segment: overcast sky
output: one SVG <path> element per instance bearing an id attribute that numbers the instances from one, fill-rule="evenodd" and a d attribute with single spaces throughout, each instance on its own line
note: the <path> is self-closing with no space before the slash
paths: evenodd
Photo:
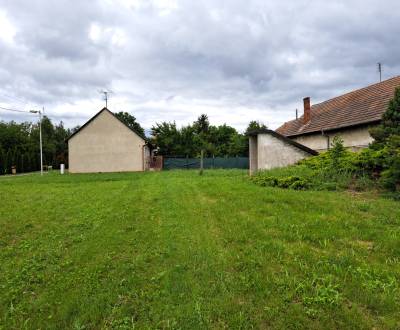
<path id="1" fill-rule="evenodd" d="M 134 115 L 145 128 L 150 128 L 155 122 L 176 121 L 178 125 L 186 124 L 196 119 L 199 114 L 206 113 L 213 124 L 228 124 L 242 131 L 250 120 L 259 120 L 273 128 L 294 117 L 296 108 L 302 111 L 302 98 L 309 95 L 314 103 L 378 81 L 376 62 L 383 62 L 383 78 L 400 75 L 400 0 L 291 1 L 257 0 L 59 0 L 0 0 L 0 106 L 26 110 L 45 105 L 45 112 L 55 121 L 63 120 L 69 127 L 82 124 L 104 106 L 99 90 L 105 89 L 112 90 L 108 108 L 113 111 L 127 111 Z M 0 120 L 32 120 L 32 115 L 0 111 Z"/>

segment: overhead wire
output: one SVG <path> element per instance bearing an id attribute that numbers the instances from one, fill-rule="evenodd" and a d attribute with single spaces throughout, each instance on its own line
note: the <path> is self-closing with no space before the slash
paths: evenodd
<path id="1" fill-rule="evenodd" d="M 30 113 L 30 111 L 27 111 L 18 109 L 14 109 L 3 107 L 0 106 L 0 109 L 3 110 L 15 112 L 28 113 Z"/>

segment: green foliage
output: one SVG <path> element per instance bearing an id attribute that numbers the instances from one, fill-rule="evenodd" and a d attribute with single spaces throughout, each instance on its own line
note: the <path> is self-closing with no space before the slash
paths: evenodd
<path id="1" fill-rule="evenodd" d="M 236 129 L 225 124 L 217 126 L 211 125 L 207 116 L 203 113 L 192 125 L 184 126 L 178 129 L 175 122 L 171 123 L 165 122 L 155 124 L 152 128 L 151 139 L 152 143 L 158 147 L 159 154 L 169 156 L 194 157 L 198 157 L 203 149 L 205 157 L 209 157 L 213 156 L 217 157 L 248 156 L 248 139 L 246 135 L 238 133 Z M 251 122 L 249 127 L 260 124 L 256 122 Z"/>
<path id="2" fill-rule="evenodd" d="M 144 130 L 138 122 L 137 122 L 135 117 L 127 112 L 121 112 L 115 113 L 115 116 L 126 125 L 134 131 L 140 136 L 144 139 L 146 139 Z"/>
<path id="3" fill-rule="evenodd" d="M 252 131 L 264 129 L 267 129 L 267 126 L 264 124 L 258 121 L 250 121 L 250 122 L 246 130 L 246 134 L 250 133 Z"/>
<path id="4" fill-rule="evenodd" d="M 283 188 L 298 189 L 329 190 L 339 190 L 350 189 L 360 191 L 371 189 L 374 185 L 374 180 L 372 176 L 364 170 L 363 163 L 368 156 L 365 152 L 361 154 L 354 153 L 342 148 L 340 140 L 327 152 L 302 160 L 297 164 L 286 168 L 282 168 L 266 171 L 262 171 L 253 176 L 252 179 L 257 184 L 268 186 L 278 186 Z"/>
<path id="5" fill-rule="evenodd" d="M 380 155 L 374 158 L 378 165 L 372 170 L 375 172 L 381 172 L 381 181 L 384 187 L 385 187 L 392 191 L 400 193 L 400 88 L 396 88 L 394 97 L 390 102 L 387 110 L 382 117 L 382 122 L 378 127 L 371 130 L 371 134 L 375 140 L 370 147 L 372 150 L 376 151 L 375 156 Z"/>
<path id="6" fill-rule="evenodd" d="M 348 151 L 343 145 L 343 140 L 339 137 L 336 136 L 333 140 L 331 148 L 326 152 L 322 153 L 317 156 L 312 157 L 304 159 L 298 163 L 308 167 L 314 170 L 325 172 L 329 173 L 331 175 L 335 175 L 340 172 L 342 173 L 346 172 L 351 173 L 355 172 L 357 169 L 355 165 L 355 161 L 357 157 L 355 153 Z"/>
<path id="7" fill-rule="evenodd" d="M 384 146 L 389 138 L 394 135 L 400 136 L 400 87 L 395 89 L 395 93 L 393 99 L 389 103 L 387 111 L 383 115 L 382 119 L 382 123 L 377 127 L 370 130 L 370 132 L 375 141 L 374 140 L 373 146 L 378 148 Z"/>
<path id="8" fill-rule="evenodd" d="M 251 180 L 255 183 L 261 186 L 266 186 L 283 188 L 287 188 L 297 190 L 302 190 L 306 189 L 310 186 L 310 182 L 307 179 L 296 176 L 290 176 L 278 177 L 274 176 L 266 175 L 269 172 L 260 172 L 256 175 L 251 177 Z"/>
<path id="9" fill-rule="evenodd" d="M 385 187 L 392 191 L 400 192 L 400 135 L 392 135 L 387 139 L 385 147 L 381 150 L 385 155 L 384 161 L 382 166 L 383 168 L 381 181 Z"/>
<path id="10" fill-rule="evenodd" d="M 24 123 L 17 123 L 12 121 L 8 123 L 4 122 L 0 122 L 0 174 L 7 174 L 11 173 L 11 167 L 16 166 L 18 173 L 36 171 L 40 169 L 40 163 L 39 159 L 40 155 L 39 136 L 39 124 L 26 122 Z M 44 165 L 51 165 L 56 169 L 61 162 L 67 165 L 68 159 L 68 149 L 66 139 L 71 133 L 70 129 L 65 129 L 62 121 L 58 124 L 54 125 L 48 117 L 44 116 L 42 120 L 43 156 L 43 161 Z"/>
<path id="11" fill-rule="evenodd" d="M 331 168 L 337 170 L 341 169 L 345 166 L 343 163 L 344 157 L 345 159 L 346 150 L 343 145 L 343 141 L 339 136 L 335 136 L 332 143 L 332 147 L 328 150 L 328 156 L 331 162 Z"/>

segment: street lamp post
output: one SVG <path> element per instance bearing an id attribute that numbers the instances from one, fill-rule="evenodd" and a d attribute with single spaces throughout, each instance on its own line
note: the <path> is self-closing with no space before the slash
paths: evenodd
<path id="1" fill-rule="evenodd" d="M 39 114 L 39 123 L 40 141 L 40 162 L 41 166 L 40 167 L 41 175 L 43 175 L 43 158 L 42 141 L 42 112 L 39 110 L 30 110 L 31 113 L 35 113 Z"/>

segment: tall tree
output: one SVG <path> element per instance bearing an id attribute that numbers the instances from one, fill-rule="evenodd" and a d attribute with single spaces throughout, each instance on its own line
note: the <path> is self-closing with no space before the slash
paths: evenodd
<path id="1" fill-rule="evenodd" d="M 208 117 L 206 114 L 202 114 L 198 117 L 197 121 L 194 122 L 193 126 L 195 130 L 198 134 L 202 133 L 205 134 L 208 132 L 210 125 Z"/>
<path id="2" fill-rule="evenodd" d="M 130 128 L 136 132 L 143 138 L 145 139 L 145 132 L 144 130 L 138 122 L 137 122 L 135 117 L 127 112 L 121 112 L 123 111 L 116 113 L 115 112 L 115 116 L 124 123 Z"/>
<path id="3" fill-rule="evenodd" d="M 247 128 L 246 129 L 245 133 L 247 134 L 252 131 L 262 129 L 267 129 L 267 126 L 264 124 L 258 121 L 250 121 Z"/>
<path id="4" fill-rule="evenodd" d="M 400 136 L 400 88 L 396 88 L 394 95 L 394 98 L 390 100 L 387 111 L 383 115 L 381 124 L 377 127 L 370 130 L 370 133 L 374 140 L 373 146 L 377 146 L 378 147 L 385 144 L 388 138 L 393 135 Z"/>
<path id="5" fill-rule="evenodd" d="M 158 147 L 159 154 L 164 155 L 175 155 L 173 156 L 179 155 L 179 149 L 181 142 L 180 133 L 176 126 L 176 122 L 172 123 L 163 122 L 161 123 L 157 123 L 151 128 L 152 140 L 151 138 L 152 143 Z"/>
<path id="6" fill-rule="evenodd" d="M 376 151 L 383 156 L 378 158 L 377 164 L 379 168 L 383 169 L 382 174 L 382 180 L 384 185 L 388 188 L 394 191 L 400 192 L 400 88 L 396 88 L 393 99 L 389 103 L 387 110 L 383 115 L 381 124 L 377 127 L 370 130 L 371 135 L 374 139 L 374 142 L 370 145 L 371 149 Z"/>

